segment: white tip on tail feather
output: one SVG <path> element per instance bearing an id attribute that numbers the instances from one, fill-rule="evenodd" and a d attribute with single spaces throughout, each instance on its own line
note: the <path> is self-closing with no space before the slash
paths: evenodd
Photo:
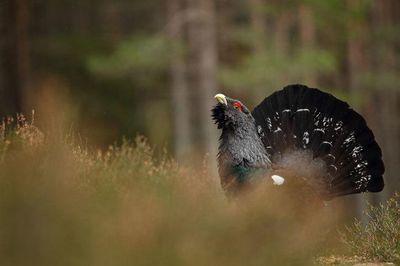
<path id="1" fill-rule="evenodd" d="M 282 177 L 278 175 L 272 175 L 271 177 L 273 181 L 274 186 L 275 185 L 279 185 L 278 186 L 283 184 L 285 181 L 286 180 Z"/>

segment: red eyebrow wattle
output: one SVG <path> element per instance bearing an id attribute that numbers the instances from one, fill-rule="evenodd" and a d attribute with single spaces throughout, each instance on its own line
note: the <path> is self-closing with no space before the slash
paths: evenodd
<path id="1" fill-rule="evenodd" d="M 239 102 L 234 102 L 233 105 L 234 107 L 240 109 L 238 110 L 243 111 L 242 104 Z"/>

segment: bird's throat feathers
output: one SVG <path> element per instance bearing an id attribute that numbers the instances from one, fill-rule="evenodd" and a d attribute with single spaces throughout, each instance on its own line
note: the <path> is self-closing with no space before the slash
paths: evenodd
<path id="1" fill-rule="evenodd" d="M 268 168 L 271 164 L 264 146 L 260 138 L 257 133 L 255 123 L 248 123 L 248 124 L 232 129 L 223 129 L 221 134 L 218 158 L 220 168 L 229 167 L 235 167 L 240 166 L 248 168 Z"/>

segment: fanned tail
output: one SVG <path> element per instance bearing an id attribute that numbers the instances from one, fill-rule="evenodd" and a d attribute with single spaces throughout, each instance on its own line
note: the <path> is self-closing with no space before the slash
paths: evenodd
<path id="1" fill-rule="evenodd" d="M 384 167 L 381 150 L 375 140 L 372 132 L 367 126 L 362 116 L 350 108 L 348 104 L 327 93 L 301 85 L 290 85 L 268 97 L 253 110 L 252 114 L 256 121 L 258 132 L 273 162 L 278 163 L 289 154 L 296 157 L 295 152 L 303 151 L 312 155 L 310 165 L 321 160 L 325 163 L 323 169 L 318 174 L 319 182 L 323 184 L 323 188 L 320 192 L 324 197 L 329 198 L 348 194 L 364 192 L 379 192 L 384 188 L 384 182 L 382 176 L 384 172 Z M 302 167 L 307 168 L 309 164 Z"/>

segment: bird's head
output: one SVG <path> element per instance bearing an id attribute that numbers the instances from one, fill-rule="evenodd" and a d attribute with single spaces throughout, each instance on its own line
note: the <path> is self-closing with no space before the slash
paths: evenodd
<path id="1" fill-rule="evenodd" d="M 212 110 L 212 116 L 219 129 L 228 130 L 235 130 L 236 128 L 240 128 L 246 126 L 250 121 L 255 122 L 250 112 L 246 106 L 242 104 L 239 100 L 232 99 L 222 94 L 218 94 L 214 97 L 218 103 Z"/>

